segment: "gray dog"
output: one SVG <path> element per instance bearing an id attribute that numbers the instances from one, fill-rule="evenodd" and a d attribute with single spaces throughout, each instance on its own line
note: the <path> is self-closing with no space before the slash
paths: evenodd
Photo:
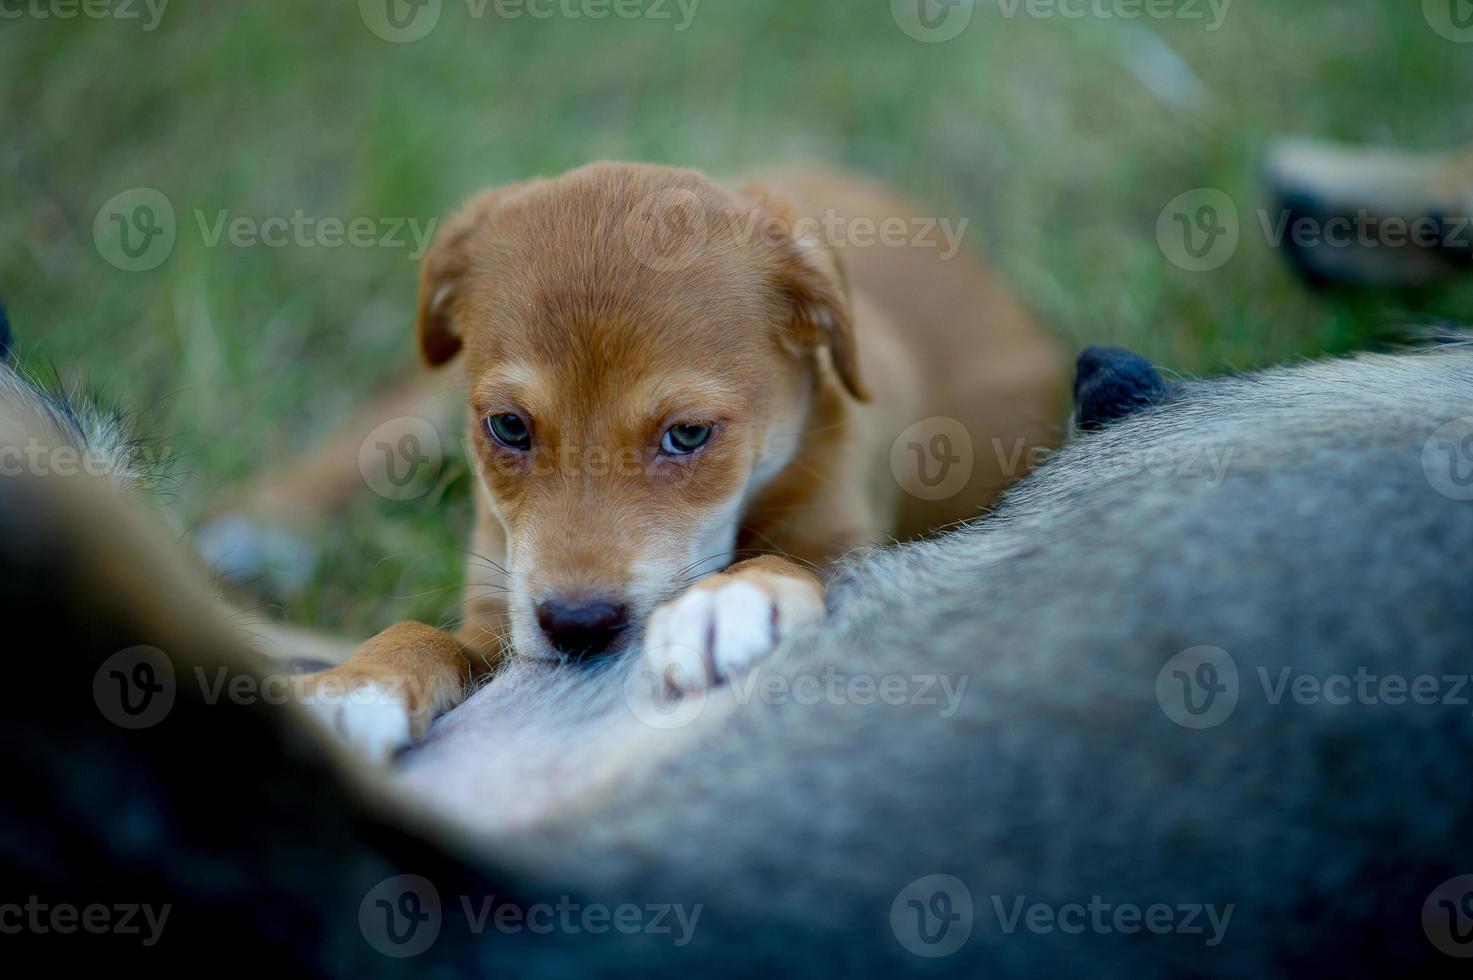
<path id="1" fill-rule="evenodd" d="M 1456 970 L 1473 951 L 1473 788 L 1459 761 L 1473 751 L 1473 595 L 1460 564 L 1473 548 L 1473 349 L 1323 362 L 1176 386 L 1127 353 L 1092 349 L 1081 360 L 1077 436 L 976 525 L 942 539 L 858 556 L 840 579 L 829 624 L 701 703 L 671 699 L 633 663 L 594 673 L 514 668 L 441 722 L 387 784 L 369 785 L 287 706 L 209 697 L 187 678 L 202 664 L 257 682 L 265 675 L 146 547 L 124 548 L 136 568 L 123 590 L 101 588 L 99 546 L 64 499 L 25 480 L 0 483 L 0 566 L 10 623 L 42 620 L 62 634 L 48 657 L 20 656 L 6 702 L 4 856 L 19 894 L 99 895 L 173 907 L 152 953 L 194 964 L 224 943 L 242 963 L 356 973 L 719 975 L 1375 975 Z M 164 649 L 177 679 L 168 716 L 153 727 L 119 732 L 94 684 L 108 657 L 135 643 Z"/>

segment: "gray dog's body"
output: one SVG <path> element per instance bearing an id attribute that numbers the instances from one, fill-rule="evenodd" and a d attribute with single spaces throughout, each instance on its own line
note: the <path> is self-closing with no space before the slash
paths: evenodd
<path id="1" fill-rule="evenodd" d="M 831 929 L 846 941 L 804 954 L 886 969 L 920 965 L 891 935 L 891 903 L 911 881 L 938 872 L 963 881 L 974 901 L 972 936 L 950 963 L 990 975 L 1030 969 L 1063 974 L 1085 963 L 1125 974 L 1160 965 L 1231 975 L 1261 975 L 1277 967 L 1431 952 L 1421 927 L 1422 901 L 1443 879 L 1473 871 L 1466 832 L 1473 802 L 1463 750 L 1473 747 L 1473 692 L 1448 679 L 1473 666 L 1473 597 L 1460 558 L 1473 552 L 1473 505 L 1437 493 L 1423 468 L 1423 450 L 1439 425 L 1473 413 L 1473 351 L 1335 361 L 1188 386 L 1171 402 L 1074 441 L 975 529 L 856 561 L 833 598 L 834 618 L 819 635 L 786 651 L 777 672 L 786 677 L 948 678 L 966 688 L 950 718 L 938 683 L 932 704 L 859 704 L 847 693 L 808 704 L 758 694 L 706 742 L 628 783 L 612 804 L 544 832 L 538 862 L 597 891 L 630 889 L 708 907 L 698 940 L 751 950 L 753 922 Z M 408 765 L 416 787 L 451 786 L 467 822 L 498 823 L 498 799 L 467 797 L 500 724 L 522 730 L 546 717 L 545 736 L 571 752 L 591 732 L 558 709 L 574 702 L 564 680 L 548 681 L 545 704 L 522 685 L 515 716 L 504 720 L 489 689 Z M 1056 909 L 1098 897 L 1115 905 L 1233 907 L 1219 937 L 1201 910 L 1196 933 L 1036 932 L 1010 923 L 1019 898 Z M 1237 707 L 1220 725 L 1196 731 L 1173 722 L 1157 694 L 1157 676 L 1175 654 L 1204 645 L 1225 650 L 1238 670 Z M 1379 678 L 1433 676 L 1445 705 L 1311 702 L 1291 686 L 1301 674 L 1323 681 L 1360 671 Z M 910 680 L 905 693 L 924 702 L 923 681 Z M 728 932 L 718 911 L 741 913 Z M 774 946 L 774 968 L 792 952 Z"/>
<path id="2" fill-rule="evenodd" d="M 622 665 L 598 674 L 512 672 L 442 721 L 427 744 L 404 760 L 399 782 L 462 825 L 481 832 L 478 879 L 390 834 L 325 839 L 339 873 L 277 886 L 321 915 L 316 965 L 545 971 L 714 974 L 959 972 L 977 976 L 1374 974 L 1461 966 L 1428 938 L 1473 929 L 1457 903 L 1428 899 L 1444 880 L 1473 872 L 1470 695 L 1473 601 L 1464 564 L 1473 547 L 1473 504 L 1439 491 L 1436 464 L 1467 468 L 1466 445 L 1433 439 L 1443 424 L 1473 415 L 1473 350 L 1325 362 L 1180 387 L 1170 401 L 1079 436 L 970 530 L 856 559 L 833 592 L 830 623 L 774 660 L 777 685 L 721 694 L 645 763 L 626 750 L 655 729 L 629 708 Z M 517 902 L 700 905 L 686 944 L 672 917 L 669 933 L 466 929 L 480 891 L 514 894 Z M 417 960 L 380 959 L 355 942 L 362 887 L 397 871 L 436 881 L 444 918 L 440 940 Z M 326 789 L 308 793 L 295 814 L 273 794 L 248 814 L 271 852 L 282 829 L 353 806 Z M 799 698 L 833 677 L 876 684 Z M 162 796 L 186 814 L 203 804 L 183 788 Z M 1176 655 L 1205 646 L 1214 674 Z M 198 907 L 211 908 L 209 885 L 186 877 Z M 601 765 L 619 767 L 612 786 L 589 777 Z M 291 781 L 298 764 L 282 758 L 276 778 Z M 573 793 L 534 785 L 572 777 Z M 520 812 L 518 791 L 542 797 Z"/>

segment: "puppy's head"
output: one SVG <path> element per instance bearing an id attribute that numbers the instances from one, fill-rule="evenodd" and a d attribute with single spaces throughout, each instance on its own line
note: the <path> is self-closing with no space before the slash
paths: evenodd
<path id="1" fill-rule="evenodd" d="M 790 209 L 757 188 L 731 193 L 694 172 L 642 165 L 598 164 L 556 178 L 514 185 L 482 194 L 445 228 L 424 262 L 417 330 L 424 357 L 434 365 L 461 355 L 468 373 L 472 449 L 485 502 L 506 531 L 512 640 L 518 651 L 536 656 L 606 652 L 620 648 L 657 604 L 732 560 L 742 517 L 754 494 L 799 455 L 812 398 L 838 388 L 862 399 L 846 292 L 836 259 L 823 244 L 794 235 Z"/>

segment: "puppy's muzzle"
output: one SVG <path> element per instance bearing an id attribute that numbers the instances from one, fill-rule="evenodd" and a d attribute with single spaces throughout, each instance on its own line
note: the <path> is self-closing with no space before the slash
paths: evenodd
<path id="1" fill-rule="evenodd" d="M 537 605 L 537 621 L 553 648 L 564 654 L 581 657 L 598 655 L 609 651 L 629 624 L 627 607 L 623 604 L 610 601 L 598 601 L 550 599 Z"/>

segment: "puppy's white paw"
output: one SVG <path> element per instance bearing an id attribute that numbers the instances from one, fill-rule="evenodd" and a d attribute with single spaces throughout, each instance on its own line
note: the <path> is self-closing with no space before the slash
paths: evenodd
<path id="1" fill-rule="evenodd" d="M 369 681 L 350 685 L 323 683 L 308 687 L 298 700 L 352 749 L 374 763 L 388 764 L 399 749 L 409 746 L 413 741 L 411 713 L 403 698 L 385 686 Z"/>
<path id="2" fill-rule="evenodd" d="M 814 583 L 787 576 L 770 574 L 747 576 L 739 574 L 713 576 L 653 612 L 646 629 L 645 656 L 649 665 L 674 688 L 694 692 L 739 675 L 768 655 L 784 638 L 799 627 L 821 620 L 824 615 L 823 593 Z"/>

